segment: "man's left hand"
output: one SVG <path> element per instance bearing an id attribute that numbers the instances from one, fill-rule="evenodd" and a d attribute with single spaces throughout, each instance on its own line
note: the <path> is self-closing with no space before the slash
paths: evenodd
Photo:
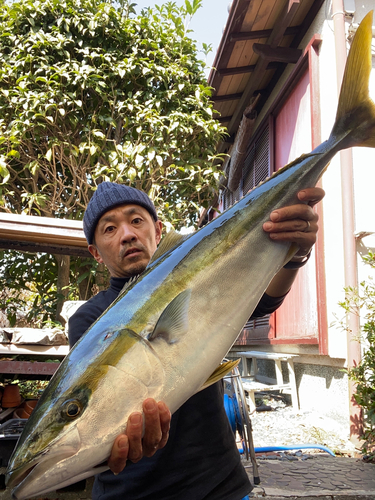
<path id="1" fill-rule="evenodd" d="M 278 209 L 274 211 L 270 214 L 270 220 L 263 225 L 264 231 L 268 233 L 271 239 L 278 241 L 288 241 L 292 243 L 296 243 L 300 248 L 294 257 L 301 257 L 307 255 L 316 241 L 318 226 L 318 214 L 314 211 L 312 207 L 323 199 L 325 193 L 323 189 L 316 187 L 304 189 L 300 191 L 297 196 L 302 203 Z"/>

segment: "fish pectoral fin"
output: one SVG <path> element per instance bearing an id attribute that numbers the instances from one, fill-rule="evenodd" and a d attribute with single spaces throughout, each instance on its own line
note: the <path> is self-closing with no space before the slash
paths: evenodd
<path id="1" fill-rule="evenodd" d="M 200 391 L 212 385 L 227 375 L 239 364 L 240 360 L 241 359 L 239 359 L 232 361 L 228 361 L 220 364 L 207 380 L 199 390 Z"/>
<path id="2" fill-rule="evenodd" d="M 150 265 L 165 254 L 170 250 L 180 244 L 191 235 L 182 235 L 178 233 L 171 229 L 161 241 L 157 249 L 153 255 L 148 265 Z"/>
<path id="3" fill-rule="evenodd" d="M 174 343 L 178 341 L 180 337 L 186 333 L 188 329 L 188 311 L 191 294 L 191 289 L 187 289 L 175 297 L 164 310 L 156 324 L 155 328 L 152 333 L 148 337 L 149 341 L 162 337 L 169 343 Z"/>

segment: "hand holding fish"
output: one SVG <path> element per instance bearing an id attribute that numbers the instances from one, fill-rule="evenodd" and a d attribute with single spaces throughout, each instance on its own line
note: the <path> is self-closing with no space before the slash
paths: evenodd
<path id="1" fill-rule="evenodd" d="M 318 229 L 318 214 L 313 210 L 313 206 L 323 199 L 325 194 L 323 189 L 316 187 L 304 189 L 300 191 L 297 196 L 302 203 L 275 210 L 270 215 L 270 220 L 263 225 L 263 229 L 267 232 L 272 240 L 279 241 L 287 241 L 295 243 L 299 246 L 299 250 L 292 259 L 298 261 L 298 259 L 308 254 L 315 243 Z"/>
<path id="2" fill-rule="evenodd" d="M 126 434 L 122 434 L 117 437 L 111 451 L 111 455 L 108 460 L 108 464 L 113 473 L 118 474 L 125 468 L 127 460 L 137 463 L 143 456 L 152 457 L 157 450 L 163 448 L 168 441 L 171 414 L 167 406 L 162 402 L 157 403 L 154 399 L 148 398 L 143 402 L 144 428 L 144 436 L 143 433 L 143 418 L 141 412 L 135 412 L 130 415 L 128 420 Z"/>
<path id="3" fill-rule="evenodd" d="M 263 230 L 268 233 L 271 239 L 275 241 L 286 241 L 297 244 L 299 249 L 290 261 L 303 264 L 316 241 L 318 226 L 318 214 L 313 210 L 313 206 L 323 199 L 325 193 L 323 189 L 315 187 L 313 188 L 306 188 L 298 192 L 297 196 L 301 203 L 284 207 L 273 211 L 270 215 L 270 220 L 263 225 Z M 282 268 L 274 277 L 267 288 L 266 292 L 269 296 L 276 297 L 281 297 L 287 294 L 291 287 L 298 272 L 298 268 L 292 269 L 288 269 Z"/>

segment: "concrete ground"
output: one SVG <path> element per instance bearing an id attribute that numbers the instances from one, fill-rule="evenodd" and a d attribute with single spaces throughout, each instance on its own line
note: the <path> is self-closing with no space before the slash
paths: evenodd
<path id="1" fill-rule="evenodd" d="M 327 454 L 303 454 L 299 457 L 295 454 L 279 453 L 277 454 L 257 455 L 260 484 L 255 486 L 250 496 L 250 500 L 254 500 L 262 498 L 272 500 L 375 500 L 375 464 L 366 463 L 361 459 L 351 458 L 333 457 Z M 89 480 L 84 488 L 80 491 L 50 493 L 43 496 L 43 500 L 90 500 L 92 480 Z M 254 483 L 252 462 L 244 460 L 244 465 L 249 475 L 251 482 Z M 3 489 L 0 493 L 0 500 L 10 500 L 11 496 L 9 491 Z M 0 474 L 5 472 L 5 469 L 0 469 Z"/>
<path id="2" fill-rule="evenodd" d="M 375 500 L 375 464 L 365 462 L 359 458 L 345 458 L 323 454 L 300 455 L 302 457 L 288 456 L 282 453 L 280 454 L 257 456 L 260 484 L 255 486 L 249 498 L 268 498 L 273 500 L 292 499 L 316 500 L 318 498 L 324 500 Z M 250 462 L 245 461 L 244 465 L 253 484 L 253 468 Z"/>

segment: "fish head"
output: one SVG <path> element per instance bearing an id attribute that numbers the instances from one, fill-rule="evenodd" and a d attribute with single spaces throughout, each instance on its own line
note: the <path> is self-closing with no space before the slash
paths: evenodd
<path id="1" fill-rule="evenodd" d="M 95 336 L 83 338 L 64 360 L 44 391 L 36 407 L 28 420 L 9 463 L 6 478 L 7 487 L 13 490 L 13 498 L 21 500 L 59 489 L 108 469 L 107 460 L 110 454 L 116 436 L 125 430 L 127 418 L 131 411 L 141 411 L 142 403 L 146 397 L 156 397 L 164 375 L 158 358 L 148 342 L 125 328 L 101 331 L 98 343 L 94 343 Z"/>
<path id="2" fill-rule="evenodd" d="M 104 446 L 105 426 L 110 424 L 104 419 L 99 420 L 91 417 L 96 410 L 101 414 L 105 413 L 102 408 L 109 404 L 101 390 L 101 385 L 109 372 L 105 357 L 95 358 L 91 349 L 77 350 L 73 349 L 61 364 L 52 378 L 27 422 L 9 462 L 6 477 L 6 484 L 9 489 L 13 489 L 13 498 L 20 500 L 61 488 L 95 474 L 95 467 L 103 462 L 110 454 L 111 444 Z"/>
<path id="3" fill-rule="evenodd" d="M 19 440 L 9 463 L 6 478 L 7 488 L 15 488 L 14 498 L 20 499 L 32 496 L 51 486 L 54 489 L 65 482 L 66 478 L 62 477 L 56 481 L 51 472 L 59 473 L 62 465 L 74 457 L 78 458 L 83 450 L 81 429 L 84 424 L 84 415 L 88 405 L 90 394 L 88 389 L 81 387 L 67 394 L 60 394 L 57 398 L 53 396 L 53 391 L 46 391 L 31 415 Z"/>

